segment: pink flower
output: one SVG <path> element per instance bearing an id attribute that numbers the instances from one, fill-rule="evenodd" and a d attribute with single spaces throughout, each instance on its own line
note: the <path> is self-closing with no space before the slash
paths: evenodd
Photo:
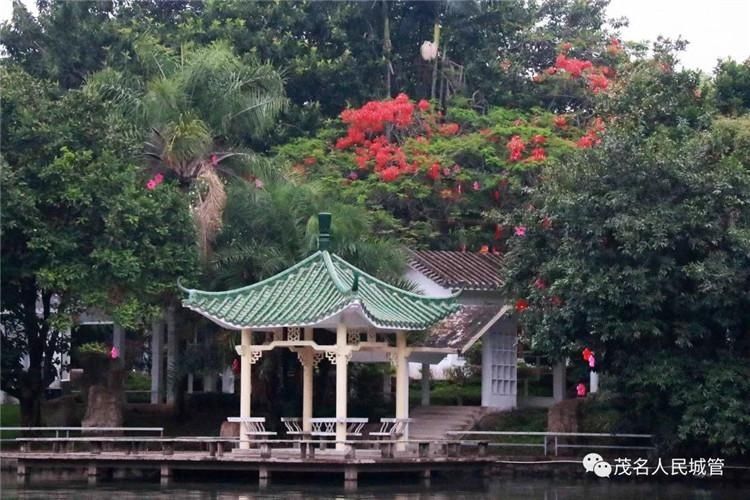
<path id="1" fill-rule="evenodd" d="M 526 234 L 526 227 L 524 226 L 517 226 L 514 231 L 515 235 L 520 237 L 524 237 Z"/>
<path id="2" fill-rule="evenodd" d="M 547 286 L 545 282 L 545 281 L 540 278 L 537 278 L 534 282 L 535 289 L 536 288 L 540 290 L 545 289 Z"/>
<path id="3" fill-rule="evenodd" d="M 116 348 L 118 347 L 113 346 L 110 352 L 110 358 L 113 359 L 118 359 L 120 355 L 119 350 Z"/>
<path id="4" fill-rule="evenodd" d="M 595 357 L 592 353 L 589 357 L 588 362 L 590 368 L 594 368 L 596 364 L 595 359 Z"/>
<path id="5" fill-rule="evenodd" d="M 216 155 L 212 154 L 211 157 L 211 162 L 212 166 L 216 166 L 218 163 L 218 159 Z"/>
<path id="6" fill-rule="evenodd" d="M 156 182 L 157 186 L 158 185 L 162 183 L 164 179 L 164 178 L 163 174 L 159 173 L 152 179 Z"/>
<path id="7" fill-rule="evenodd" d="M 256 178 L 254 182 L 256 188 L 258 189 L 262 189 L 264 186 L 264 185 L 263 181 L 257 178 Z"/>
<path id="8" fill-rule="evenodd" d="M 472 187 L 474 191 L 479 191 L 481 188 L 481 186 L 479 182 L 478 181 L 474 181 L 472 185 Z"/>
<path id="9" fill-rule="evenodd" d="M 146 186 L 148 190 L 154 190 L 157 186 L 156 181 L 155 183 L 154 179 L 150 179 L 147 183 Z"/>

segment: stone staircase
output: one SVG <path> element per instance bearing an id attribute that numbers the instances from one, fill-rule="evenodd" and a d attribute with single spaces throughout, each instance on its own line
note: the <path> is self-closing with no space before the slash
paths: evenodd
<path id="1" fill-rule="evenodd" d="M 487 410 L 478 406 L 421 406 L 410 409 L 410 417 L 412 421 L 409 428 L 409 439 L 426 441 L 444 439 L 448 438 L 445 432 L 454 431 L 463 431 L 472 429 Z"/>

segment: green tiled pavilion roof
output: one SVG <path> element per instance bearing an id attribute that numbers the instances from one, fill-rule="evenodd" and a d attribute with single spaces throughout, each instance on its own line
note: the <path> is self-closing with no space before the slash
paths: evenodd
<path id="1" fill-rule="evenodd" d="M 460 309 L 453 296 L 442 298 L 427 297 L 406 291 L 386 283 L 364 272 L 337 256 L 323 250 L 317 252 L 283 272 L 255 284 L 233 290 L 213 292 L 181 288 L 186 294 L 182 305 L 203 315 L 226 328 L 237 329 L 247 328 L 254 329 L 296 326 L 313 326 L 330 319 L 350 308 L 357 309 L 375 328 L 399 330 L 423 330 Z"/>

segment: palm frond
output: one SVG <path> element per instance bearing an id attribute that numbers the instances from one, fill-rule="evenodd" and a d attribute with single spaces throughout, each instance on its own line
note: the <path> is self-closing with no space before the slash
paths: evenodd
<path id="1" fill-rule="evenodd" d="M 210 244 L 216 236 L 222 225 L 222 214 L 228 198 L 223 183 L 214 170 L 206 168 L 201 171 L 198 177 L 198 200 L 192 208 L 192 213 L 196 226 L 199 247 L 201 256 L 206 259 L 210 252 Z"/>

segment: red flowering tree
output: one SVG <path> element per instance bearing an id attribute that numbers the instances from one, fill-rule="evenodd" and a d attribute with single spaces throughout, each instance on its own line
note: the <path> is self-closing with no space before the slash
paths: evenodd
<path id="1" fill-rule="evenodd" d="M 292 162 L 292 175 L 308 182 L 320 181 L 336 196 L 354 203 L 364 203 L 372 210 L 382 212 L 383 230 L 393 233 L 414 244 L 453 250 L 504 252 L 507 238 L 514 234 L 514 228 L 482 217 L 488 210 L 497 209 L 509 212 L 524 203 L 524 191 L 539 182 L 541 168 L 575 149 L 582 133 L 572 118 L 548 113 L 527 113 L 495 107 L 483 116 L 457 100 L 445 116 L 434 110 L 426 100 L 414 101 L 402 94 L 393 99 L 369 102 L 358 108 L 346 109 L 340 116 L 343 132 L 327 130 L 314 139 L 303 139 L 280 148 L 279 152 Z"/>

